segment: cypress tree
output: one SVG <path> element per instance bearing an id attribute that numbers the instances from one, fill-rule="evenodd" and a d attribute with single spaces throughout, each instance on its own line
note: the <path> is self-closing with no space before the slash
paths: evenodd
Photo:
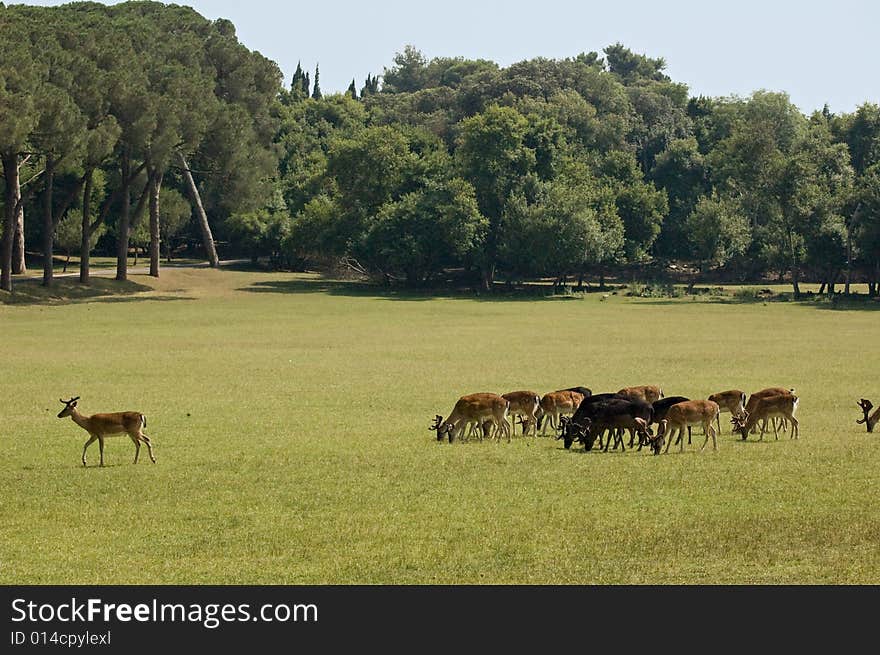
<path id="1" fill-rule="evenodd" d="M 357 101 L 358 97 L 355 84 L 355 80 L 353 78 L 348 88 L 348 92 L 353 99 Z"/>
<path id="2" fill-rule="evenodd" d="M 291 94 L 294 99 L 300 99 L 304 97 L 304 93 L 303 84 L 305 80 L 305 76 L 302 70 L 300 61 L 298 62 L 297 67 L 292 79 L 291 88 Z"/>
<path id="3" fill-rule="evenodd" d="M 319 84 L 319 68 L 317 64 L 316 67 L 314 82 L 312 97 L 314 99 L 321 99 L 322 95 Z"/>
<path id="4" fill-rule="evenodd" d="M 304 98 L 308 98 L 310 94 L 309 92 L 310 84 L 310 77 L 308 72 L 306 72 L 303 78 L 303 84 L 302 86 Z"/>
<path id="5" fill-rule="evenodd" d="M 378 90 L 378 83 L 379 79 L 378 76 L 373 77 L 368 73 L 364 86 L 361 90 L 361 97 L 363 98 L 367 95 L 376 93 Z"/>

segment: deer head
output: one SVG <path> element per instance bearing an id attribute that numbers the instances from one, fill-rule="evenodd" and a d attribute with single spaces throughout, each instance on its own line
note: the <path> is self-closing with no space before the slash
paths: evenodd
<path id="1" fill-rule="evenodd" d="M 75 397 L 66 401 L 62 399 L 59 399 L 60 402 L 65 405 L 65 408 L 58 414 L 58 418 L 63 418 L 69 416 L 77 406 L 77 402 L 80 397 Z"/>
<path id="2" fill-rule="evenodd" d="M 864 416 L 863 420 L 857 420 L 857 424 L 867 423 L 869 416 L 869 411 L 873 408 L 873 404 L 869 400 L 865 399 L 860 399 L 860 401 L 856 404 L 862 409 Z"/>
<path id="3" fill-rule="evenodd" d="M 749 413 L 747 411 L 743 411 L 743 413 L 739 415 L 733 415 L 731 419 L 731 423 L 733 426 L 734 431 L 740 432 L 742 436 L 742 440 L 747 440 L 747 431 L 746 427 L 748 422 Z"/>
<path id="4" fill-rule="evenodd" d="M 437 432 L 437 440 L 440 441 L 443 439 L 444 435 L 450 432 L 451 426 L 447 425 L 443 426 L 443 417 L 440 415 L 435 415 L 434 423 L 429 427 L 429 430 Z"/>

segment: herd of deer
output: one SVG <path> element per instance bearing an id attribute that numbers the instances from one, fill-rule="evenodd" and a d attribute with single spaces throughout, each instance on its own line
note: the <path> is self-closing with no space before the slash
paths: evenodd
<path id="1" fill-rule="evenodd" d="M 479 393 L 460 397 L 447 419 L 438 414 L 430 430 L 436 431 L 438 442 L 446 436 L 451 444 L 469 426 L 481 439 L 491 434 L 495 439 L 505 435 L 510 442 L 513 429 L 507 417 L 517 417 L 525 435 L 533 431 L 536 437 L 543 424 L 543 435 L 548 424 L 560 433 L 557 438 L 565 439 L 567 448 L 577 438 L 589 451 L 597 437 L 601 447 L 603 431 L 614 432 L 615 444 L 624 447 L 620 432 L 625 429 L 630 430 L 630 448 L 637 433 L 639 437 L 639 449 L 647 443 L 657 455 L 665 441 L 667 452 L 677 431 L 680 450 L 684 448 L 683 431 L 693 426 L 702 426 L 706 437 L 701 451 L 711 437 L 716 448 L 714 420 L 720 430 L 720 412 L 730 412 L 734 429 L 745 439 L 760 426 L 762 440 L 769 421 L 778 440 L 778 426 L 791 423 L 791 437 L 798 438 L 798 422 L 794 415 L 799 403 L 793 389 L 769 388 L 753 393 L 746 401 L 746 394 L 738 389 L 710 395 L 707 400 L 691 400 L 680 396 L 665 398 L 659 386 L 647 385 L 621 389 L 617 393 L 593 394 L 587 387 L 573 387 L 539 396 L 531 391 L 518 391 L 505 394 Z M 127 434 L 136 446 L 134 464 L 138 461 L 141 443 L 146 444 L 151 461 L 155 463 L 151 439 L 142 432 L 147 423 L 145 415 L 139 412 L 98 413 L 87 417 L 77 410 L 78 396 L 60 401 L 64 406 L 57 418 L 69 417 L 90 435 L 83 448 L 82 463 L 86 467 L 86 449 L 95 441 L 99 441 L 100 465 L 104 466 L 104 438 Z M 873 403 L 861 398 L 858 404 L 864 416 L 857 424 L 865 424 L 869 433 L 880 420 L 880 407 L 871 414 Z M 612 438 L 610 432 L 603 449 L 607 450 Z M 655 435 L 651 424 L 659 425 Z"/>
<path id="2" fill-rule="evenodd" d="M 682 451 L 684 447 L 683 433 L 687 428 L 689 444 L 691 427 L 701 426 L 706 438 L 700 450 L 712 439 L 713 449 L 717 449 L 716 434 L 721 431 L 720 413 L 730 413 L 733 429 L 743 440 L 760 429 L 759 441 L 771 427 L 777 440 L 779 428 L 790 429 L 790 438 L 798 439 L 799 425 L 795 415 L 800 401 L 792 389 L 773 387 L 754 392 L 747 398 L 746 393 L 737 389 L 712 394 L 705 400 L 692 400 L 683 396 L 665 397 L 659 386 L 646 385 L 624 388 L 615 393 L 592 394 L 587 387 L 573 387 L 540 395 L 532 391 L 517 391 L 504 394 L 478 393 L 461 397 L 445 420 L 438 414 L 429 429 L 436 432 L 438 442 L 446 437 L 450 443 L 464 434 L 497 439 L 504 437 L 510 442 L 516 423 L 521 424 L 524 437 L 531 433 L 545 435 L 548 423 L 557 433 L 557 439 L 564 439 L 566 449 L 575 441 L 583 443 L 586 450 L 591 450 L 597 439 L 601 448 L 604 434 L 608 435 L 603 448 L 606 452 L 614 436 L 614 448 L 625 448 L 622 437 L 625 430 L 630 432 L 630 448 L 638 435 L 639 450 L 647 444 L 656 455 L 664 445 L 667 453 L 674 436 Z M 872 403 L 864 398 L 858 403 L 865 417 L 857 423 L 866 425 L 869 433 L 880 419 L 880 408 L 871 415 Z M 508 419 L 514 419 L 513 427 Z"/>

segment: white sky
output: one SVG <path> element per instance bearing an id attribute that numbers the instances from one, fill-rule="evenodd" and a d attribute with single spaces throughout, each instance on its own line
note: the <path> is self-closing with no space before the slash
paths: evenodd
<path id="1" fill-rule="evenodd" d="M 191 0 L 186 3 L 208 18 L 226 17 L 235 24 L 240 41 L 280 64 L 287 86 L 299 60 L 314 78 L 315 65 L 320 64 L 320 85 L 324 94 L 344 91 L 354 76 L 359 90 L 367 74 L 381 74 L 407 43 L 416 46 L 426 57 L 455 56 L 490 59 L 504 66 L 532 57 L 565 58 L 620 42 L 634 51 L 667 60 L 667 73 L 676 81 L 688 84 L 692 95 L 747 95 L 758 89 L 788 92 L 802 111 L 809 112 L 828 103 L 833 112 L 849 112 L 865 101 L 880 103 L 880 3 L 875 0 L 739 0 L 735 2 L 710 2 L 706 0 L 607 0 L 600 2 L 566 0 L 435 0 L 427 3 L 414 0 L 332 0 L 297 2 L 278 0 Z M 55 0 L 34 0 L 26 4 L 57 5 Z"/>

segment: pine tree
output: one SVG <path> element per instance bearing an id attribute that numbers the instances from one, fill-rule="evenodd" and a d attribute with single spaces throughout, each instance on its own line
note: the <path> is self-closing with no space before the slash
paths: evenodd
<path id="1" fill-rule="evenodd" d="M 316 67 L 314 82 L 312 97 L 314 99 L 321 99 L 322 95 L 319 84 L 319 68 L 317 64 Z"/>
<path id="2" fill-rule="evenodd" d="M 355 100 L 359 99 L 358 98 L 356 87 L 354 78 L 351 82 L 351 83 L 348 88 L 348 92 L 351 97 Z"/>

